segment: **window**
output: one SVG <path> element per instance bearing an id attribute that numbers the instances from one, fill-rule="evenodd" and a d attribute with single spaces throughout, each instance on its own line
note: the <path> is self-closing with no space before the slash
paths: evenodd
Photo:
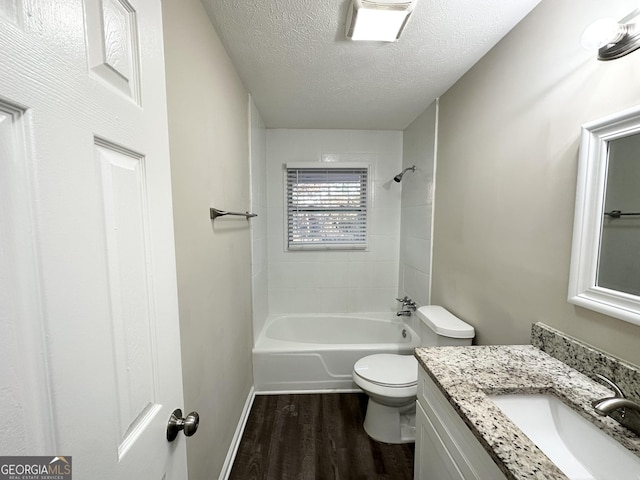
<path id="1" fill-rule="evenodd" d="M 313 167 L 287 164 L 287 195 L 288 249 L 365 249 L 367 245 L 367 212 L 368 166 L 360 165 L 356 166 L 341 164 L 334 166 Z"/>

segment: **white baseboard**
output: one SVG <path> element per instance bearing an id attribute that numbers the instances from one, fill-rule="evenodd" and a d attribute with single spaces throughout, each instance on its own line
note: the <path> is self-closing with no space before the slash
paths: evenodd
<path id="1" fill-rule="evenodd" d="M 363 391 L 359 388 L 329 388 L 325 389 L 301 389 L 279 390 L 265 390 L 255 391 L 255 396 L 264 395 L 274 395 L 297 394 L 314 394 L 337 393 L 360 393 Z"/>
<path id="2" fill-rule="evenodd" d="M 235 432 L 219 477 L 219 480 L 228 480 L 242 437 L 251 409 L 255 396 L 254 387 L 251 387 Z"/>

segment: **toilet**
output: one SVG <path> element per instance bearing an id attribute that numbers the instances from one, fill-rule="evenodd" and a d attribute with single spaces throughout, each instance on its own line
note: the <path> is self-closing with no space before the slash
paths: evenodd
<path id="1" fill-rule="evenodd" d="M 355 363 L 352 375 L 354 383 L 369 396 L 364 423 L 364 428 L 368 435 L 375 440 L 391 444 L 410 443 L 415 441 L 415 404 L 417 392 L 418 362 L 413 355 L 385 354 L 374 354 L 362 358 Z M 417 309 L 416 314 L 419 320 L 420 345 L 424 347 L 439 346 L 461 346 L 470 345 L 475 334 L 474 328 L 453 315 L 441 306 L 424 306 Z"/>

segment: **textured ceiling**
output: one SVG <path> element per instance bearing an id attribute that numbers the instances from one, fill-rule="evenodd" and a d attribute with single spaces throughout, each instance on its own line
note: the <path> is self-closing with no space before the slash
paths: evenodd
<path id="1" fill-rule="evenodd" d="M 246 87 L 250 92 L 268 128 L 308 128 L 403 129 L 452 85 L 538 4 L 540 0 L 419 0 L 412 16 L 400 40 L 394 43 L 349 41 L 343 33 L 349 0 L 202 0 L 217 31 Z"/>

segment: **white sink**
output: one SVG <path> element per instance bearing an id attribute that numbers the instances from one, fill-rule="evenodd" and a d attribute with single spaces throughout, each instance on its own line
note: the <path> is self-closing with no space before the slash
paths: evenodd
<path id="1" fill-rule="evenodd" d="M 635 455 L 557 398 L 551 395 L 542 394 L 501 395 L 489 397 L 532 441 L 541 450 L 571 479 L 588 480 L 593 479 L 640 480 L 640 458 Z"/>

